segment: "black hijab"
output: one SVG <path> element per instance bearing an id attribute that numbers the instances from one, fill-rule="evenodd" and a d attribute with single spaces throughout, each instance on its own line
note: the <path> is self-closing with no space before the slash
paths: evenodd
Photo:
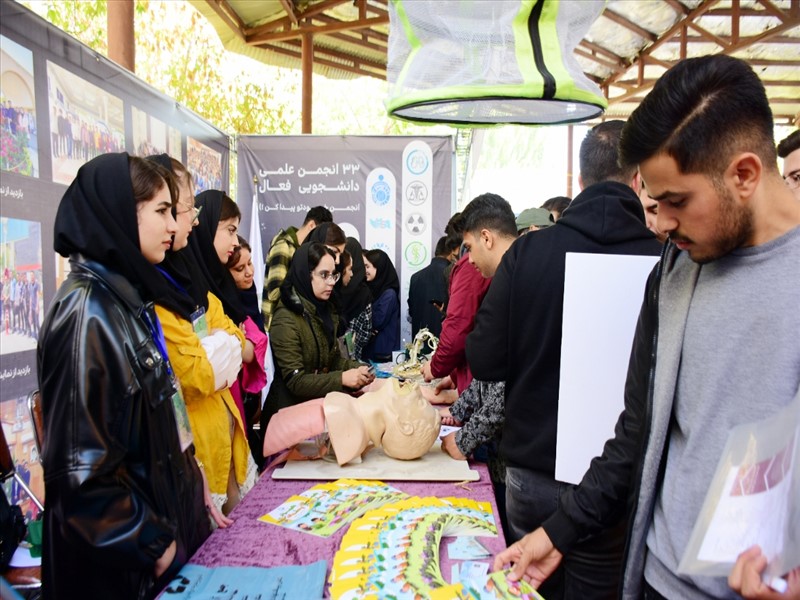
<path id="1" fill-rule="evenodd" d="M 365 255 L 367 259 L 376 268 L 376 276 L 372 281 L 368 281 L 367 284 L 374 300 L 377 301 L 386 289 L 394 289 L 399 296 L 400 285 L 397 273 L 388 255 L 383 250 L 375 249 L 366 251 Z"/>
<path id="2" fill-rule="evenodd" d="M 238 325 L 244 321 L 247 315 L 239 297 L 239 291 L 226 265 L 221 262 L 214 246 L 214 240 L 220 220 L 224 192 L 217 190 L 206 190 L 195 197 L 195 206 L 203 208 L 199 221 L 199 225 L 194 229 L 189 239 L 189 246 L 203 273 L 210 290 L 222 303 L 226 315 Z"/>
<path id="3" fill-rule="evenodd" d="M 207 294 L 208 290 L 203 281 L 203 276 L 191 252 L 186 248 L 177 251 L 171 250 L 167 252 L 164 261 L 158 265 L 158 269 L 166 279 L 167 289 L 158 299 L 158 303 L 179 315 L 186 320 L 190 321 L 193 314 L 201 307 L 207 310 L 208 306 Z M 165 154 L 147 156 L 147 159 L 163 167 L 175 175 L 169 155 Z M 173 217 L 177 213 L 173 205 Z"/>
<path id="4" fill-rule="evenodd" d="M 335 224 L 331 222 L 324 222 L 315 227 L 307 236 L 303 243 L 306 244 L 315 243 L 320 243 L 327 246 L 334 245 L 327 242 L 328 233 L 331 227 Z M 341 275 L 343 274 L 344 267 L 340 259 L 335 266 L 336 271 Z M 339 287 L 338 282 L 336 287 Z"/>
<path id="5" fill-rule="evenodd" d="M 338 285 L 335 289 L 339 307 L 348 322 L 356 318 L 372 301 L 372 297 L 366 281 L 366 273 L 363 258 L 363 251 L 359 241 L 349 236 L 346 243 L 346 251 L 351 255 L 353 275 L 348 285 Z"/>
<path id="6" fill-rule="evenodd" d="M 63 256 L 79 253 L 106 266 L 125 277 L 139 292 L 144 301 L 153 301 L 167 292 L 167 285 L 156 269 L 142 254 L 140 248 L 137 211 L 130 174 L 128 153 L 113 153 L 99 156 L 81 166 L 74 180 L 65 193 L 58 207 L 54 228 L 54 250 Z"/>
<path id="7" fill-rule="evenodd" d="M 303 243 L 296 251 L 292 258 L 287 276 L 281 287 L 281 295 L 284 300 L 284 305 L 289 307 L 288 297 L 292 287 L 302 297 L 312 303 L 315 307 L 317 315 L 321 318 L 329 345 L 334 339 L 334 330 L 329 301 L 319 300 L 314 294 L 311 279 L 311 269 L 309 261 L 309 251 L 313 245 Z"/>

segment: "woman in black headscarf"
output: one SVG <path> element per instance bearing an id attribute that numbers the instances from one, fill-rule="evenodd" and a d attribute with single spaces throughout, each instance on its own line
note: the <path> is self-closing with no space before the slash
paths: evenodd
<path id="1" fill-rule="evenodd" d="M 186 425 L 185 408 L 167 354 L 160 325 L 151 303 L 166 293 L 168 287 L 154 265 L 162 261 L 177 227 L 172 212 L 175 186 L 170 173 L 150 162 L 123 153 L 102 155 L 83 165 L 59 205 L 54 228 L 56 252 L 70 257 L 71 272 L 54 297 L 41 331 L 37 353 L 37 368 L 44 420 L 43 462 L 47 508 L 44 514 L 43 561 L 43 588 L 49 597 L 152 598 L 168 583 L 210 533 L 204 500 L 202 475 L 194 458 L 191 432 Z"/>
<path id="2" fill-rule="evenodd" d="M 334 286 L 340 277 L 335 267 L 334 253 L 320 243 L 302 244 L 293 257 L 287 277 L 281 287 L 281 298 L 270 326 L 270 341 L 279 376 L 271 387 L 262 415 L 262 430 L 266 432 L 266 424 L 274 413 L 281 408 L 316 398 L 320 398 L 333 391 L 357 391 L 374 379 L 367 365 L 344 357 L 340 353 L 336 337 L 339 317 L 330 301 Z"/>
<path id="3" fill-rule="evenodd" d="M 197 454 L 207 476 L 213 504 L 225 514 L 230 512 L 255 482 L 256 468 L 250 455 L 242 411 L 235 400 L 230 387 L 236 385 L 243 359 L 252 349 L 239 326 L 245 312 L 240 308 L 234 285 L 214 248 L 213 239 L 219 224 L 224 220 L 226 232 L 230 221 L 236 224 L 231 237 L 235 240 L 238 226 L 238 211 L 235 204 L 224 213 L 220 203 L 203 202 L 199 195 L 195 200 L 196 208 L 201 209 L 199 221 L 183 250 L 170 252 L 160 268 L 168 285 L 168 293 L 158 299 L 156 309 L 163 326 L 169 354 L 182 387 L 195 440 Z"/>
<path id="4" fill-rule="evenodd" d="M 304 244 L 317 243 L 321 243 L 330 249 L 334 256 L 337 271 L 341 276 L 343 268 L 340 257 L 345 248 L 346 240 L 346 236 L 343 230 L 336 224 L 332 222 L 326 222 L 320 224 L 311 231 L 303 242 Z"/>
<path id="5" fill-rule="evenodd" d="M 372 296 L 366 281 L 366 273 L 362 247 L 356 238 L 348 237 L 346 241 L 346 251 L 349 256 L 350 267 L 345 267 L 346 272 L 341 283 L 334 289 L 338 305 L 345 323 L 345 337 L 349 349 L 352 341 L 352 357 L 361 361 L 364 350 L 372 337 Z M 348 277 L 349 273 L 348 268 L 353 273 Z"/>
<path id="6" fill-rule="evenodd" d="M 400 349 L 400 310 L 399 293 L 400 287 L 398 275 L 388 255 L 383 250 L 375 249 L 364 252 L 364 260 L 367 284 L 373 297 L 372 310 L 372 317 L 373 337 L 365 351 L 367 358 L 379 363 L 392 361 L 392 352 Z"/>

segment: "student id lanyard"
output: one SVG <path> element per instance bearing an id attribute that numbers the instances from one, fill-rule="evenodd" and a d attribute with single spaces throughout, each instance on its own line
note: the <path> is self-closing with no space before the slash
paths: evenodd
<path id="1" fill-rule="evenodd" d="M 192 445 L 193 441 L 193 436 L 185 403 L 182 393 L 181 385 L 174 372 L 169 361 L 163 330 L 157 317 L 153 320 L 146 309 L 143 314 L 150 330 L 151 336 L 164 362 L 174 390 L 171 399 L 178 435 L 182 451 L 184 451 Z"/>
<path id="2" fill-rule="evenodd" d="M 191 314 L 190 317 L 193 329 L 198 338 L 201 339 L 205 338 L 208 334 L 208 324 L 206 316 L 205 308 L 201 306 L 198 306 L 196 311 Z"/>

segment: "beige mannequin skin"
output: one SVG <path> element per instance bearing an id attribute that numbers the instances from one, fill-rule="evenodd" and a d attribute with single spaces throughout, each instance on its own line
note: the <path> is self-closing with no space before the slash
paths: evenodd
<path id="1" fill-rule="evenodd" d="M 370 446 L 381 447 L 389 457 L 404 460 L 412 460 L 425 454 L 437 439 L 441 421 L 438 411 L 429 404 L 422 395 L 417 384 L 392 380 L 381 380 L 362 396 L 357 398 L 338 392 L 332 392 L 326 395 L 323 404 L 329 435 L 339 466 L 361 456 Z"/>

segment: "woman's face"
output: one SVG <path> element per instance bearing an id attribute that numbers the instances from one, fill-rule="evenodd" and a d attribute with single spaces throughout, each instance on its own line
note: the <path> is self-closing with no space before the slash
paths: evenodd
<path id="1" fill-rule="evenodd" d="M 251 252 L 245 248 L 241 248 L 240 254 L 238 262 L 230 270 L 232 276 L 238 289 L 243 290 L 249 289 L 253 285 L 254 270 L 251 258 Z"/>
<path id="2" fill-rule="evenodd" d="M 336 271 L 336 265 L 333 257 L 326 253 L 321 259 L 319 264 L 311 273 L 312 290 L 315 296 L 318 300 L 327 301 L 330 297 L 338 277 Z"/>
<path id="3" fill-rule="evenodd" d="M 351 261 L 345 269 L 343 275 L 343 285 L 348 286 L 353 276 L 353 265 Z"/>
<path id="4" fill-rule="evenodd" d="M 345 251 L 345 244 L 335 245 L 330 245 L 326 244 L 326 247 L 330 250 L 335 254 L 335 264 L 339 265 L 341 253 Z"/>
<path id="5" fill-rule="evenodd" d="M 137 215 L 140 250 L 145 259 L 152 264 L 157 264 L 163 261 L 167 250 L 172 246 L 172 239 L 178 229 L 176 221 L 172 214 L 172 203 L 168 186 L 164 185 L 151 199 L 137 204 Z"/>
<path id="6" fill-rule="evenodd" d="M 218 256 L 222 264 L 226 264 L 238 244 L 238 231 L 239 219 L 235 217 L 219 222 L 214 240 L 214 246 Z"/>
<path id="7" fill-rule="evenodd" d="M 185 248 L 188 244 L 188 238 L 194 226 L 199 224 L 195 207 L 194 194 L 192 184 L 185 175 L 178 178 L 178 187 L 179 195 L 176 208 L 176 219 L 178 229 L 174 237 L 172 248 L 175 251 Z"/>
<path id="8" fill-rule="evenodd" d="M 377 273 L 376 269 L 370 261 L 364 256 L 364 262 L 366 273 L 366 281 L 373 281 Z"/>

